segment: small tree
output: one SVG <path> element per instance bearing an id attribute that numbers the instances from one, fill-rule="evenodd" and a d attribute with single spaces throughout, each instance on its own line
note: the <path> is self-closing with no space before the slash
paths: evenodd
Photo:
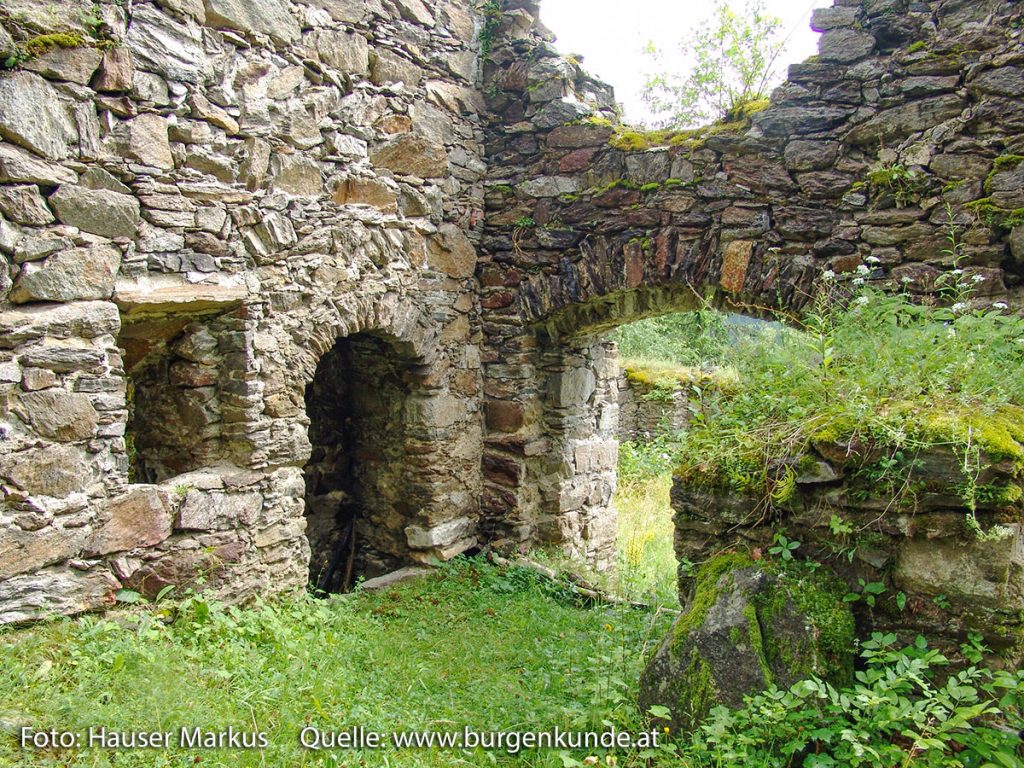
<path id="1" fill-rule="evenodd" d="M 685 76 L 663 71 L 648 78 L 644 88 L 643 99 L 658 117 L 659 128 L 693 127 L 734 115 L 743 104 L 766 97 L 778 78 L 775 64 L 785 43 L 780 38 L 781 20 L 766 13 L 764 0 L 749 0 L 741 14 L 733 11 L 727 0 L 717 0 L 714 15 L 702 23 L 695 33 L 679 42 L 680 50 L 695 62 L 692 71 Z M 651 42 L 644 51 L 661 67 L 662 53 Z"/>

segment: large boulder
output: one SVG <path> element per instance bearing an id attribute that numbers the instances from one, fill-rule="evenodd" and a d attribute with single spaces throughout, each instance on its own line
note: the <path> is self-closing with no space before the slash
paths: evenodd
<path id="1" fill-rule="evenodd" d="M 759 693 L 773 684 L 783 689 L 814 674 L 840 685 L 849 681 L 852 671 L 854 628 L 852 613 L 842 599 L 845 589 L 832 577 L 797 566 L 785 569 L 755 563 L 743 554 L 723 554 L 709 561 L 699 570 L 688 610 L 679 617 L 640 678 L 640 705 L 643 711 L 656 704 L 670 709 L 672 729 L 688 732 L 698 727 L 713 706 L 739 707 L 745 696 Z"/>

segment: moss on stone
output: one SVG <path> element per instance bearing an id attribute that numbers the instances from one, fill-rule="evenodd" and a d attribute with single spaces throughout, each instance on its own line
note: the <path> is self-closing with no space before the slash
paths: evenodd
<path id="1" fill-rule="evenodd" d="M 588 191 L 595 196 L 597 196 L 616 189 L 639 189 L 639 185 L 627 179 L 619 179 L 614 180 L 603 186 L 594 188 Z"/>
<path id="2" fill-rule="evenodd" d="M 21 45 L 28 58 L 34 58 L 43 55 L 54 48 L 63 48 L 67 49 L 83 47 L 88 44 L 84 38 L 79 35 L 70 33 L 52 33 L 38 36 L 30 39 Z"/>
<path id="3" fill-rule="evenodd" d="M 1012 170 L 1018 166 L 1024 160 L 1024 156 L 1013 154 L 1005 154 L 998 157 L 994 160 L 992 169 L 986 178 L 983 184 L 983 189 L 987 194 L 991 194 L 992 181 L 997 174 Z"/>
<path id="4" fill-rule="evenodd" d="M 770 636 L 766 639 L 766 656 L 770 663 L 777 658 L 796 680 L 813 672 L 820 675 L 824 672 L 834 684 L 843 685 L 852 681 L 855 628 L 852 613 L 843 601 L 846 589 L 840 580 L 823 569 L 808 570 L 803 566 L 788 566 L 780 565 L 775 568 L 780 588 L 773 594 L 787 596 L 797 610 L 809 618 L 814 628 L 815 639 L 808 638 L 808 643 L 813 643 L 816 654 L 809 654 L 810 646 L 787 647 Z M 780 605 L 761 609 L 762 626 L 770 625 L 770 610 L 780 611 Z M 820 660 L 820 669 L 812 670 L 801 664 L 800 660 L 807 662 L 816 655 Z"/>
<path id="5" fill-rule="evenodd" d="M 999 172 L 1011 170 L 1015 168 L 1024 161 L 1024 155 L 1006 154 L 998 157 L 994 160 L 993 165 L 994 171 Z"/>
<path id="6" fill-rule="evenodd" d="M 614 148 L 626 151 L 639 151 L 649 149 L 651 146 L 649 138 L 642 133 L 633 131 L 625 131 L 614 134 L 609 140 L 609 145 Z"/>
<path id="7" fill-rule="evenodd" d="M 910 53 L 915 53 L 919 52 L 923 50 L 927 47 L 927 43 L 923 40 L 919 40 L 914 42 L 908 47 L 907 51 Z"/>
<path id="8" fill-rule="evenodd" d="M 747 101 L 737 107 L 724 120 L 694 129 L 672 130 L 640 131 L 614 125 L 615 131 L 608 141 L 610 146 L 623 151 L 643 151 L 659 147 L 679 147 L 693 151 L 702 147 L 709 137 L 722 134 L 742 132 L 750 126 L 750 117 L 768 107 L 771 103 L 766 99 Z"/>
<path id="9" fill-rule="evenodd" d="M 705 385 L 715 386 L 714 378 L 700 369 L 683 367 L 668 364 L 662 365 L 647 361 L 634 361 L 628 360 L 622 362 L 622 371 L 628 382 L 643 388 L 659 387 L 679 391 L 685 386 L 698 382 Z M 639 238 L 634 241 L 640 243 L 642 249 L 648 249 L 654 242 L 648 238 Z"/>
<path id="10" fill-rule="evenodd" d="M 921 436 L 937 442 L 952 441 L 966 444 L 970 441 L 981 449 L 992 460 L 1010 460 L 1019 468 L 1024 468 L 1024 408 L 1014 405 L 1004 405 L 989 414 L 975 412 L 968 414 L 939 410 L 927 412 L 920 417 L 920 428 Z"/>
<path id="11" fill-rule="evenodd" d="M 717 703 L 717 695 L 710 668 L 695 648 L 691 650 L 689 663 L 680 685 L 679 690 L 680 694 L 676 711 L 682 715 L 691 722 L 695 722 Z"/>
<path id="12" fill-rule="evenodd" d="M 773 581 L 755 589 L 741 612 L 747 625 L 729 627 L 729 642 L 738 649 L 748 649 L 756 661 L 765 685 L 788 685 L 812 675 L 823 677 L 837 685 L 847 685 L 852 679 L 855 630 L 852 613 L 843 599 L 846 589 L 836 577 L 821 569 L 812 570 L 801 564 L 783 564 L 766 561 L 755 562 L 745 553 L 728 552 L 708 560 L 697 571 L 693 595 L 688 609 L 675 625 L 671 648 L 687 664 L 679 686 L 678 713 L 698 719 L 718 702 L 713 676 L 707 659 L 703 658 L 696 644 L 687 641 L 691 634 L 706 624 L 710 610 L 719 600 L 724 590 L 735 589 L 722 578 L 742 569 L 754 567 L 763 571 Z"/>
<path id="13" fill-rule="evenodd" d="M 687 612 L 683 614 L 676 625 L 674 641 L 678 643 L 685 641 L 687 635 L 701 626 L 704 622 L 710 609 L 719 598 L 718 582 L 722 576 L 735 570 L 752 564 L 751 558 L 745 554 L 731 552 L 719 555 L 707 561 L 699 568 L 695 578 L 694 594 Z"/>
<path id="14" fill-rule="evenodd" d="M 773 676 L 766 653 L 764 638 L 756 606 L 752 602 L 742 610 L 748 624 L 748 639 L 750 647 L 757 660 L 766 684 L 771 685 L 773 680 Z"/>
<path id="15" fill-rule="evenodd" d="M 1010 209 L 1000 206 L 994 202 L 993 197 L 985 197 L 964 204 L 964 208 L 972 213 L 989 227 L 1009 230 L 1024 223 L 1024 208 Z M 985 183 L 987 191 L 993 174 L 990 174 Z"/>
<path id="16" fill-rule="evenodd" d="M 726 122 L 743 122 L 748 121 L 753 115 L 765 111 L 770 105 L 770 99 L 766 98 L 756 98 L 743 100 L 733 106 L 727 113 L 726 118 Z"/>

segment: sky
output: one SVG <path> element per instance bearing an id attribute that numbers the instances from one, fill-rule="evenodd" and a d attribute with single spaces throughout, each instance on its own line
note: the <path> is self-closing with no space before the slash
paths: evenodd
<path id="1" fill-rule="evenodd" d="M 626 122 L 642 123 L 651 117 L 640 96 L 646 77 L 654 68 L 650 59 L 642 53 L 647 42 L 652 41 L 665 52 L 665 67 L 686 71 L 687 61 L 677 50 L 678 42 L 688 31 L 696 28 L 703 19 L 713 14 L 714 0 L 541 0 L 541 20 L 558 36 L 557 47 L 562 54 L 582 54 L 584 68 L 614 86 L 617 99 L 624 105 Z M 782 19 L 783 36 L 790 36 L 781 70 L 817 52 L 818 35 L 809 28 L 811 8 L 829 6 L 832 0 L 766 0 L 765 5 L 768 12 Z M 743 0 L 732 0 L 731 5 L 738 12 L 744 5 Z"/>

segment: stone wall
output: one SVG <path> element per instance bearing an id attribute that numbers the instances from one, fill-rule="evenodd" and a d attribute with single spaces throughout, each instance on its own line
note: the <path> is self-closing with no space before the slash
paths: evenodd
<path id="1" fill-rule="evenodd" d="M 573 61 L 558 56 L 531 0 L 511 1 L 484 71 L 488 101 L 486 217 L 479 268 L 483 316 L 486 410 L 502 416 L 489 421 L 485 444 L 484 510 L 507 536 L 538 539 L 537 521 L 579 520 L 578 495 L 564 492 L 593 470 L 575 463 L 576 446 L 604 439 L 605 404 L 598 397 L 577 403 L 579 429 L 571 434 L 540 431 L 546 413 L 564 410 L 561 382 L 597 377 L 589 354 L 611 327 L 648 316 L 696 308 L 705 300 L 751 316 L 803 311 L 824 271 L 884 288 L 907 289 L 924 301 L 935 301 L 942 273 L 960 267 L 976 308 L 1003 302 L 1017 312 L 1024 292 L 1023 215 L 1024 124 L 1017 102 L 1024 86 L 1019 3 L 1000 1 L 843 0 L 815 12 L 813 25 L 823 32 L 818 57 L 793 67 L 766 109 L 697 132 L 642 134 L 616 124 L 611 93 Z M 582 520 L 601 520 L 612 514 L 602 489 L 612 485 L 611 469 L 586 504 Z M 545 530 L 565 530 L 577 523 L 544 523 Z M 957 265 L 949 252 L 951 231 L 957 239 Z M 589 551 L 606 551 L 603 542 L 589 542 Z"/>
<path id="2" fill-rule="evenodd" d="M 343 494 L 357 501 L 364 567 L 451 557 L 480 541 L 556 545 L 602 566 L 612 560 L 617 417 L 614 351 L 601 334 L 619 323 L 696 306 L 706 294 L 756 315 L 768 306 L 799 311 L 825 268 L 929 294 L 947 268 L 945 203 L 963 226 L 963 246 L 979 303 L 1021 298 L 1020 174 L 1022 89 L 1019 3 L 844 0 L 814 17 L 824 32 L 819 59 L 794 67 L 769 108 L 740 126 L 654 143 L 600 118 L 614 118 L 612 90 L 555 52 L 533 0 L 509 0 L 484 24 L 467 0 L 178 0 L 52 4 L 2 0 L 0 54 L 18 66 L 0 75 L 0 621 L 108 606 L 115 588 L 202 579 L 231 597 L 302 587 L 309 575 L 308 511 L 321 557 L 347 517 Z M 331 426 L 330 392 L 351 392 L 362 412 Z M 331 360 L 372 344 L 380 360 L 339 367 Z M 349 478 L 319 486 L 332 460 L 353 464 Z M 333 431 L 353 445 L 331 459 L 323 436 Z M 379 365 L 391 384 L 374 391 L 365 378 Z M 913 172 L 911 185 L 890 173 L 895 163 Z"/>
<path id="3" fill-rule="evenodd" d="M 967 503 L 963 456 L 943 447 L 898 452 L 858 442 L 817 439 L 807 455 L 794 462 L 796 487 L 788 499 L 774 503 L 729 489 L 676 478 L 672 492 L 675 526 L 675 547 L 680 563 L 701 563 L 718 553 L 734 550 L 770 558 L 775 534 L 781 532 L 790 540 L 799 542 L 798 556 L 823 563 L 842 578 L 852 592 L 864 593 L 863 583 L 884 586 L 872 607 L 865 598 L 853 603 L 861 636 L 873 631 L 895 631 L 909 644 L 918 633 L 955 655 L 970 633 L 982 634 L 985 644 L 1012 662 L 1024 655 L 1024 537 L 1021 506 L 1021 471 L 1012 461 L 992 459 L 980 452 L 971 509 Z M 688 596 L 694 587 L 692 570 L 680 569 L 680 593 Z M 887 476 L 879 470 L 881 459 L 893 462 Z"/>
<path id="4" fill-rule="evenodd" d="M 340 339 L 358 336 L 386 356 L 361 359 L 348 383 L 366 419 L 351 433 L 358 478 L 388 509 L 370 508 L 361 516 L 361 556 L 368 570 L 404 559 L 447 557 L 474 543 L 480 497 L 481 383 L 474 244 L 484 196 L 476 19 L 467 2 L 287 0 L 43 4 L 25 0 L 1 2 L 3 59 L 27 49 L 37 54 L 0 76 L 0 480 L 0 623 L 108 606 L 118 586 L 155 594 L 165 585 L 204 582 L 231 598 L 304 587 L 310 558 L 306 529 L 304 467 L 312 452 L 306 426 L 325 408 L 309 385 Z M 376 364 L 392 366 L 392 384 L 375 389 Z M 323 464 L 322 446 L 307 475 Z"/>
<path id="5" fill-rule="evenodd" d="M 670 434 L 685 429 L 689 424 L 692 416 L 690 399 L 682 382 L 664 383 L 652 382 L 642 370 L 624 369 L 618 377 L 618 413 L 617 440 L 622 441 L 648 440 L 660 434 Z"/>

